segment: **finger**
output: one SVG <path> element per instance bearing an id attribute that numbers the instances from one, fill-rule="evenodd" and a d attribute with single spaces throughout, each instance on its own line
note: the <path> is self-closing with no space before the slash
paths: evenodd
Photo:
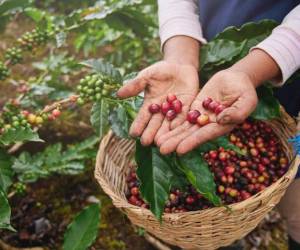
<path id="1" fill-rule="evenodd" d="M 144 103 L 140 109 L 137 115 L 130 128 L 130 132 L 129 133 L 132 137 L 136 137 L 141 136 L 143 132 L 151 118 L 151 114 L 148 109 L 148 104 L 146 103 Z"/>
<path id="2" fill-rule="evenodd" d="M 166 133 L 161 133 L 158 137 L 156 141 L 157 146 L 159 146 L 159 147 L 166 141 L 170 138 L 175 136 L 181 133 L 182 133 L 188 129 L 192 126 L 190 123 L 186 122 L 185 123 L 180 126 L 179 126 L 172 130 L 168 130 L 170 131 Z M 170 123 L 166 120 L 166 121 L 168 124 Z"/>
<path id="3" fill-rule="evenodd" d="M 186 138 L 190 136 L 192 134 L 200 128 L 196 125 L 191 125 L 193 126 L 183 132 L 178 134 L 175 136 L 171 137 L 167 140 L 161 145 L 160 150 L 161 154 L 168 154 L 176 150 L 177 146 Z"/>
<path id="4" fill-rule="evenodd" d="M 117 95 L 118 97 L 123 98 L 127 98 L 138 95 L 138 94 L 144 90 L 147 84 L 147 80 L 144 77 L 138 76 L 137 77 L 132 80 L 131 80 L 118 90 Z"/>
<path id="5" fill-rule="evenodd" d="M 161 126 L 164 120 L 164 116 L 160 113 L 158 113 L 153 115 L 147 126 L 144 130 L 141 139 L 141 143 L 145 146 L 151 145 L 157 132 Z"/>
<path id="6" fill-rule="evenodd" d="M 161 126 L 157 132 L 155 136 L 155 139 L 154 140 L 156 145 L 158 146 L 159 138 L 163 135 L 167 134 L 170 130 L 170 122 L 166 119 L 165 118 Z"/>
<path id="7" fill-rule="evenodd" d="M 217 116 L 217 122 L 224 125 L 227 124 L 231 124 L 235 123 L 236 124 L 241 123 L 254 111 L 257 104 L 257 98 L 256 93 L 250 93 L 248 92 L 247 94 L 243 94 L 242 96 L 238 98 L 236 102 L 234 102 L 231 106 L 227 108 Z"/>
<path id="8" fill-rule="evenodd" d="M 216 138 L 229 132 L 234 126 L 230 125 L 228 125 L 222 126 L 216 123 L 211 123 L 203 127 L 199 128 L 192 133 L 181 141 L 178 145 L 175 151 L 179 154 L 184 154 L 192 150 L 198 146 L 210 140 L 212 140 Z"/>

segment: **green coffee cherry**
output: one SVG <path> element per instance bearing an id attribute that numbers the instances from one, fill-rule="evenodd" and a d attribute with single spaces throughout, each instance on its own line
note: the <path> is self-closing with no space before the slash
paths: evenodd
<path id="1" fill-rule="evenodd" d="M 5 59 L 11 61 L 9 62 L 13 65 L 20 63 L 23 59 L 22 54 L 22 50 L 20 48 L 16 47 L 11 47 L 13 48 L 10 48 L 6 50 Z"/>
<path id="2" fill-rule="evenodd" d="M 8 68 L 7 67 L 3 62 L 0 62 L 0 80 L 4 80 L 9 76 L 10 72 Z"/>

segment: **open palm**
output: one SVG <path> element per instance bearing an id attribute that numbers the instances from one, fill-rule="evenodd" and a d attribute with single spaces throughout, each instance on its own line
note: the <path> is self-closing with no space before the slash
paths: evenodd
<path id="1" fill-rule="evenodd" d="M 161 153 L 167 154 L 176 150 L 180 155 L 188 152 L 199 145 L 227 133 L 234 128 L 235 125 L 244 121 L 251 113 L 255 109 L 257 102 L 257 97 L 255 89 L 249 77 L 241 72 L 221 71 L 212 77 L 203 88 L 197 96 L 191 105 L 191 110 L 198 110 L 202 113 L 206 113 L 209 115 L 211 123 L 205 126 L 201 127 L 191 124 L 186 121 L 181 125 L 177 127 L 173 130 L 160 136 L 157 140 L 157 144 L 160 148 Z M 203 108 L 202 103 L 206 97 L 211 97 L 212 99 L 221 103 L 228 107 L 218 115 L 208 111 Z"/>
<path id="2" fill-rule="evenodd" d="M 161 61 L 141 71 L 137 76 L 137 77 L 130 81 L 118 91 L 118 96 L 121 98 L 126 98 L 138 95 L 140 92 L 144 91 L 144 102 L 136 118 L 132 124 L 130 130 L 130 135 L 136 137 L 141 137 L 142 144 L 149 145 L 156 139 L 182 124 L 185 121 L 186 115 L 190 108 L 192 102 L 198 93 L 199 89 L 199 83 L 197 70 L 192 66 L 166 62 L 167 61 Z M 151 114 L 148 109 L 150 105 L 154 103 L 160 105 L 165 101 L 167 96 L 170 93 L 175 94 L 182 103 L 183 104 L 182 111 L 174 120 L 168 121 L 162 113 Z"/>

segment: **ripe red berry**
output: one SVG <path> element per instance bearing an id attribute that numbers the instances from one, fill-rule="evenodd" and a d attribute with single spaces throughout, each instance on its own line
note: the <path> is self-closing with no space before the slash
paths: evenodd
<path id="1" fill-rule="evenodd" d="M 187 119 L 190 123 L 195 124 L 197 123 L 197 119 L 200 115 L 201 113 L 197 110 L 192 110 L 190 111 L 189 111 L 187 115 Z"/>
<path id="2" fill-rule="evenodd" d="M 188 204 L 192 204 L 196 201 L 195 200 L 193 196 L 188 196 L 186 199 L 186 203 Z"/>
<path id="3" fill-rule="evenodd" d="M 54 109 L 52 112 L 52 115 L 55 117 L 59 117 L 61 113 L 62 112 L 58 109 Z"/>
<path id="4" fill-rule="evenodd" d="M 197 123 L 199 126 L 203 126 L 207 125 L 210 121 L 209 116 L 206 114 L 201 114 L 197 119 Z"/>
<path id="5" fill-rule="evenodd" d="M 177 99 L 172 102 L 172 107 L 177 114 L 180 113 L 181 113 L 182 109 L 182 102 L 179 100 Z"/>
<path id="6" fill-rule="evenodd" d="M 139 193 L 139 188 L 137 187 L 133 187 L 133 189 L 132 187 L 130 191 L 132 195 L 137 196 Z"/>
<path id="7" fill-rule="evenodd" d="M 250 150 L 250 154 L 255 157 L 256 155 L 257 157 L 259 153 L 257 149 L 255 148 L 251 148 Z"/>
<path id="8" fill-rule="evenodd" d="M 260 164 L 258 164 L 258 171 L 259 173 L 263 173 L 266 169 L 264 165 Z"/>
<path id="9" fill-rule="evenodd" d="M 151 104 L 149 107 L 149 112 L 153 114 L 160 112 L 160 106 L 157 104 Z"/>
<path id="10" fill-rule="evenodd" d="M 226 166 L 224 170 L 225 174 L 230 175 L 234 173 L 235 172 L 235 168 L 232 166 L 227 166 L 227 168 Z"/>
<path id="11" fill-rule="evenodd" d="M 215 159 L 219 156 L 218 155 L 217 151 L 213 150 L 212 150 L 210 151 L 209 152 L 209 156 L 211 159 Z"/>
<path id="12" fill-rule="evenodd" d="M 175 94 L 168 94 L 166 99 L 168 103 L 169 101 L 170 104 L 173 103 L 173 100 L 174 102 L 177 98 Z"/>
<path id="13" fill-rule="evenodd" d="M 214 114 L 218 114 L 222 112 L 226 107 L 223 105 L 221 104 L 216 107 L 214 112 L 216 113 Z"/>
<path id="14" fill-rule="evenodd" d="M 176 112 L 174 110 L 170 110 L 166 113 L 166 117 L 168 121 L 172 121 L 176 116 Z"/>
<path id="15" fill-rule="evenodd" d="M 243 200 L 245 200 L 251 197 L 251 194 L 249 192 L 242 190 L 240 193 Z"/>
<path id="16" fill-rule="evenodd" d="M 219 102 L 213 101 L 209 103 L 208 108 L 210 111 L 215 112 L 216 108 L 220 105 Z"/>
<path id="17" fill-rule="evenodd" d="M 247 167 L 247 165 L 248 165 L 246 161 L 240 161 L 239 164 L 241 167 Z"/>
<path id="18" fill-rule="evenodd" d="M 203 108 L 208 109 L 209 108 L 209 104 L 213 101 L 210 97 L 206 97 L 203 101 L 202 104 Z"/>
<path id="19" fill-rule="evenodd" d="M 170 103 L 168 102 L 163 102 L 161 105 L 161 110 L 164 115 L 170 110 L 171 110 L 172 107 Z"/>
<path id="20" fill-rule="evenodd" d="M 225 161 L 227 158 L 227 153 L 225 152 L 220 152 L 219 154 L 219 158 L 221 161 Z"/>
<path id="21" fill-rule="evenodd" d="M 130 204 L 135 205 L 136 205 L 136 204 L 138 200 L 138 198 L 136 196 L 132 195 L 131 197 L 130 195 L 129 202 Z"/>
<path id="22" fill-rule="evenodd" d="M 26 110 L 21 111 L 21 112 L 26 118 L 30 113 L 30 112 Z"/>

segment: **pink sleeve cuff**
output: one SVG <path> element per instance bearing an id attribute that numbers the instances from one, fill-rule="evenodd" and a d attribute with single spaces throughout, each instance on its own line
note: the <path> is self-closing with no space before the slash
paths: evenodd
<path id="1" fill-rule="evenodd" d="M 178 16 L 171 19 L 170 19 L 161 26 L 159 30 L 161 42 L 161 48 L 163 48 L 163 46 L 167 40 L 175 36 L 182 35 L 190 37 L 195 39 L 204 44 L 207 42 L 203 37 L 201 27 L 199 21 L 194 21 L 185 17 L 182 17 Z"/>
<path id="2" fill-rule="evenodd" d="M 271 56 L 275 61 L 278 65 L 281 70 L 282 76 L 281 81 L 273 82 L 274 86 L 279 86 L 283 85 L 286 80 L 296 71 L 300 68 L 300 36 L 292 30 L 285 27 L 280 26 L 275 28 L 270 36 L 250 50 L 257 48 L 263 50 Z"/>

